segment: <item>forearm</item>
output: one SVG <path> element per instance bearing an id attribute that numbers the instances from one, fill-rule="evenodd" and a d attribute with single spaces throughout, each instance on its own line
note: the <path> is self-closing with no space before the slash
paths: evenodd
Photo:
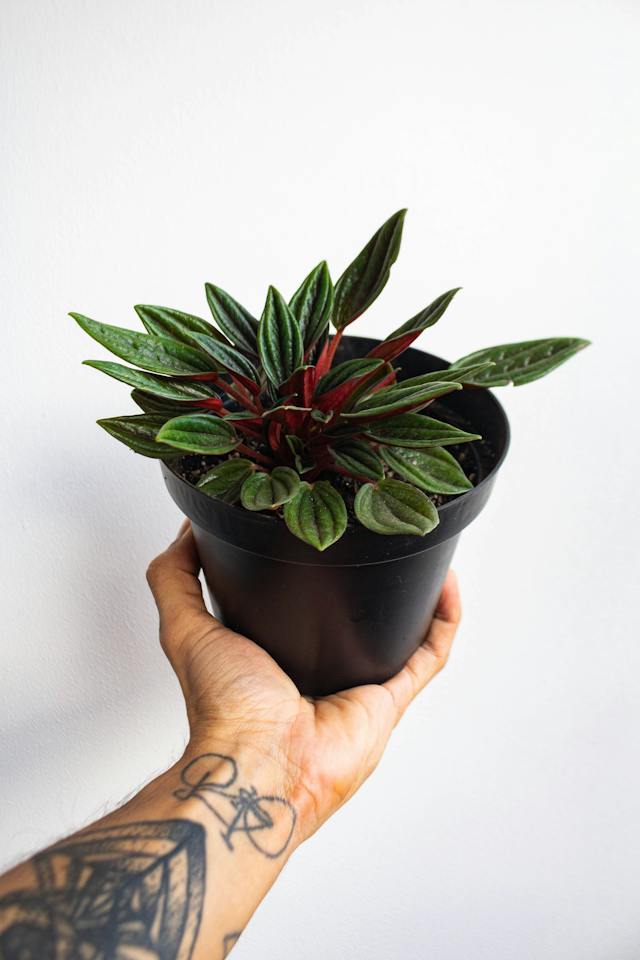
<path id="1" fill-rule="evenodd" d="M 207 736 L 192 741 L 180 761 L 118 810 L 0 878 L 0 956 L 47 957 L 53 944 L 64 954 L 81 956 L 80 944 L 90 944 L 98 956 L 107 949 L 116 956 L 117 948 L 139 948 L 140 955 L 185 960 L 212 960 L 225 957 L 299 841 L 296 803 L 276 761 L 243 744 Z"/>

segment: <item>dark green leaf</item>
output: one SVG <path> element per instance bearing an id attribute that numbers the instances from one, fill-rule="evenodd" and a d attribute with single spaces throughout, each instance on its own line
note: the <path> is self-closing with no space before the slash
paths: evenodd
<path id="1" fill-rule="evenodd" d="M 211 363 L 202 351 L 168 338 L 148 335 L 96 322 L 85 316 L 75 313 L 69 315 L 92 337 L 117 356 L 146 370 L 165 375 L 182 375 L 195 374 L 210 371 Z"/>
<path id="2" fill-rule="evenodd" d="M 295 463 L 295 467 L 298 474 L 303 475 L 313 469 L 316 464 L 310 457 L 309 452 L 305 447 L 304 443 L 300 437 L 291 434 L 285 436 L 286 442 L 293 455 Z"/>
<path id="3" fill-rule="evenodd" d="M 357 518 L 367 528 L 377 533 L 386 535 L 401 534 L 425 535 L 437 526 L 439 519 L 436 508 L 426 495 L 412 486 L 397 480 L 385 479 L 376 484 L 367 484 L 360 488 L 356 496 L 354 507 Z"/>
<path id="4" fill-rule="evenodd" d="M 396 416 L 380 423 L 367 424 L 363 429 L 368 437 L 384 444 L 414 448 L 423 448 L 455 444 L 481 439 L 479 435 L 466 432 L 448 424 L 420 414 L 408 413 Z"/>
<path id="5" fill-rule="evenodd" d="M 435 324 L 443 314 L 451 301 L 460 288 L 455 288 L 442 295 L 396 330 L 391 333 L 388 337 L 369 352 L 369 356 L 378 357 L 391 361 L 405 351 L 417 338 L 421 332 Z"/>
<path id="6" fill-rule="evenodd" d="M 442 316 L 457 293 L 462 288 L 458 287 L 450 290 L 439 296 L 429 305 L 390 334 L 385 340 L 391 340 L 410 332 L 422 331 L 434 325 Z"/>
<path id="7" fill-rule="evenodd" d="M 131 392 L 131 396 L 134 401 L 144 412 L 148 414 L 162 417 L 164 422 L 177 416 L 183 415 L 185 411 L 183 403 L 175 401 L 167 400 L 135 389 Z"/>
<path id="8" fill-rule="evenodd" d="M 254 464 L 247 460 L 238 458 L 233 458 L 216 465 L 198 481 L 197 488 L 209 495 L 230 503 L 235 503 L 240 497 L 242 485 L 255 469 Z"/>
<path id="9" fill-rule="evenodd" d="M 148 305 L 136 305 L 134 308 L 148 333 L 158 336 L 162 336 L 182 342 L 192 346 L 196 345 L 193 336 L 194 332 L 208 335 L 216 339 L 226 339 L 211 324 L 199 317 L 171 308 Z"/>
<path id="10" fill-rule="evenodd" d="M 169 446 L 156 442 L 156 436 L 165 421 L 163 417 L 143 415 L 125 416 L 99 420 L 96 422 L 112 436 L 123 443 L 136 452 L 148 457 L 165 459 L 180 456 L 180 452 Z"/>
<path id="11" fill-rule="evenodd" d="M 328 423 L 333 417 L 333 411 L 323 411 L 317 408 L 311 409 L 310 416 L 311 418 L 316 421 L 324 424 Z"/>
<path id="12" fill-rule="evenodd" d="M 342 329 L 363 313 L 376 299 L 384 287 L 389 277 L 391 267 L 397 258 L 400 246 L 403 224 L 406 211 L 403 209 L 394 214 L 374 235 L 358 256 L 346 269 L 336 284 L 332 321 L 336 329 Z"/>
<path id="13" fill-rule="evenodd" d="M 336 489 L 328 481 L 319 481 L 312 485 L 305 482 L 301 483 L 297 495 L 284 506 L 284 517 L 288 528 L 295 536 L 322 552 L 341 537 L 347 525 L 347 513 L 344 501 Z"/>
<path id="14" fill-rule="evenodd" d="M 156 439 L 178 449 L 203 454 L 222 454 L 231 451 L 240 443 L 231 425 L 215 415 L 206 413 L 199 413 L 174 418 L 163 425 L 158 434 Z"/>
<path id="15" fill-rule="evenodd" d="M 327 329 L 333 305 L 333 288 L 327 264 L 324 260 L 308 275 L 291 299 L 289 306 L 298 321 L 305 351 L 315 344 Z"/>
<path id="16" fill-rule="evenodd" d="M 361 398 L 365 397 L 372 393 L 377 386 L 387 381 L 391 383 L 395 382 L 395 376 L 396 372 L 391 364 L 384 362 L 381 365 L 375 368 L 363 378 L 358 383 L 349 395 L 347 402 L 343 409 L 346 411 L 353 409 Z"/>
<path id="17" fill-rule="evenodd" d="M 207 283 L 205 287 L 208 303 L 213 316 L 216 323 L 233 344 L 253 356 L 257 356 L 257 346 L 256 341 L 258 322 L 247 310 L 225 291 L 213 284 Z"/>
<path id="18" fill-rule="evenodd" d="M 382 364 L 381 360 L 373 358 L 357 358 L 345 361 L 330 369 L 327 374 L 321 377 L 317 384 L 315 392 L 315 396 L 319 396 L 351 380 L 363 376 Z"/>
<path id="19" fill-rule="evenodd" d="M 172 379 L 136 370 L 114 362 L 88 360 L 83 363 L 94 368 L 118 380 L 145 392 L 157 396 L 176 401 L 191 401 L 209 398 L 216 395 L 214 390 L 204 382 L 189 382 L 185 380 Z"/>
<path id="20" fill-rule="evenodd" d="M 356 477 L 377 480 L 384 476 L 383 464 L 380 458 L 367 442 L 355 440 L 346 440 L 329 447 L 329 452 L 336 464 Z"/>
<path id="21" fill-rule="evenodd" d="M 303 362 L 303 347 L 298 321 L 280 294 L 274 287 L 270 287 L 261 319 L 259 323 L 257 336 L 259 356 L 266 374 L 272 385 L 276 387 L 285 382 Z"/>
<path id="22" fill-rule="evenodd" d="M 425 451 L 413 450 L 400 447 L 389 447 L 383 446 L 380 450 L 382 457 L 394 472 L 410 483 L 427 492 L 446 494 L 459 494 L 469 489 L 473 486 L 464 473 L 457 460 L 447 451 L 441 447 L 434 447 Z"/>
<path id="23" fill-rule="evenodd" d="M 498 345 L 480 350 L 461 358 L 451 365 L 449 371 L 474 363 L 493 361 L 495 366 L 480 373 L 471 379 L 466 380 L 467 384 L 488 387 L 505 385 L 512 383 L 517 386 L 531 382 L 547 374 L 584 348 L 589 345 L 590 341 L 577 338 L 548 338 L 537 340 Z"/>
<path id="24" fill-rule="evenodd" d="M 259 383 L 259 374 L 251 361 L 242 353 L 233 347 L 202 334 L 194 334 L 195 338 L 204 351 L 218 363 L 221 367 L 230 372 L 238 374 L 257 384 Z"/>
<path id="25" fill-rule="evenodd" d="M 379 391 L 359 402 L 353 410 L 341 414 L 345 419 L 362 420 L 393 416 L 395 412 L 399 413 L 411 410 L 417 410 L 425 406 L 435 398 L 457 390 L 462 389 L 462 385 L 453 381 L 441 383 L 437 382 L 415 387 L 404 387 L 402 383 Z"/>
<path id="26" fill-rule="evenodd" d="M 459 367 L 449 367 L 414 377 L 402 380 L 401 385 L 407 387 L 436 382 L 442 382 L 455 381 L 464 385 L 469 384 L 478 374 L 495 366 L 491 360 Z"/>
<path id="27" fill-rule="evenodd" d="M 248 510 L 255 511 L 274 509 L 292 499 L 297 492 L 300 485 L 300 479 L 297 473 L 289 467 L 283 466 L 277 466 L 270 473 L 262 472 L 256 472 L 246 479 L 242 487 L 241 496 L 242 505 Z"/>

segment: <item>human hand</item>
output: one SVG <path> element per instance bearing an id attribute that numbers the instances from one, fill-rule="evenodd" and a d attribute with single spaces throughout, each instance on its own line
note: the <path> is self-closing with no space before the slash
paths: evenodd
<path id="1" fill-rule="evenodd" d="M 386 683 L 365 685 L 313 700 L 301 696 L 293 681 L 259 645 L 228 629 L 206 611 L 198 576 L 200 567 L 191 526 L 187 520 L 169 548 L 152 561 L 146 574 L 160 614 L 160 641 L 184 692 L 195 751 L 238 748 L 264 760 L 298 812 L 298 841 L 309 836 L 356 791 L 378 764 L 392 731 L 412 700 L 446 664 L 460 618 L 460 601 L 455 575 L 449 571 L 429 634 L 404 668 Z"/>

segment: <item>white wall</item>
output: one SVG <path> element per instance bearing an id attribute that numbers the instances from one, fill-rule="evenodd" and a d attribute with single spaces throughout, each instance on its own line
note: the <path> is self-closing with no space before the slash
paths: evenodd
<path id="1" fill-rule="evenodd" d="M 128 453 L 94 426 L 95 418 L 129 411 L 126 388 L 79 364 L 82 358 L 104 356 L 65 316 L 70 308 L 122 326 L 134 323 L 133 302 L 164 303 L 206 313 L 202 283 L 215 280 L 258 311 L 268 281 L 287 291 L 324 255 L 337 274 L 379 223 L 399 206 L 410 206 L 402 255 L 386 292 L 354 332 L 382 334 L 450 285 L 465 285 L 446 319 L 420 342 L 450 357 L 496 342 L 558 334 L 592 337 L 594 346 L 544 382 L 501 393 L 513 425 L 513 448 L 488 509 L 465 536 L 457 558 L 466 614 L 451 665 L 400 726 L 378 773 L 351 804 L 294 858 L 233 956 L 461 960 L 631 960 L 638 957 L 640 666 L 636 582 L 638 573 L 638 301 L 638 4 L 621 0 L 484 0 L 327 0 L 322 5 L 299 2 L 4 0 L 2 7 L 2 384 L 1 427 L 3 642 L 0 700 L 2 788 L 1 861 L 5 865 L 106 811 L 178 755 L 186 733 L 179 689 L 156 643 L 156 616 L 143 578 L 147 562 L 169 539 L 180 520 L 153 463 Z"/>

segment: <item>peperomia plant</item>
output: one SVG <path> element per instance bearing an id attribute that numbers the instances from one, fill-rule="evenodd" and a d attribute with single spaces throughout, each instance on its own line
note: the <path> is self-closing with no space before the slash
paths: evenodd
<path id="1" fill-rule="evenodd" d="M 206 494 L 251 511 L 281 510 L 292 534 L 322 551 L 340 538 L 349 522 L 344 493 L 355 494 L 352 507 L 358 522 L 376 533 L 425 535 L 438 524 L 438 512 L 429 494 L 462 494 L 472 484 L 446 446 L 477 440 L 481 437 L 421 413 L 437 398 L 464 388 L 525 384 L 545 375 L 589 343 L 579 338 L 553 338 L 494 346 L 462 357 L 444 370 L 399 381 L 396 360 L 422 332 L 440 319 L 460 288 L 449 290 L 392 332 L 364 357 L 333 363 L 345 329 L 371 305 L 383 289 L 399 252 L 405 209 L 385 222 L 333 286 L 326 261 L 314 268 L 288 302 L 271 286 L 259 321 L 220 287 L 206 283 L 207 299 L 215 324 L 175 309 L 144 305 L 135 307 L 146 333 L 110 326 L 76 313 L 70 314 L 91 337 L 137 369 L 114 362 L 84 362 L 133 387 L 132 397 L 143 413 L 97 421 L 107 432 L 140 454 L 163 459 L 199 454 L 214 458 L 196 486 Z"/>

